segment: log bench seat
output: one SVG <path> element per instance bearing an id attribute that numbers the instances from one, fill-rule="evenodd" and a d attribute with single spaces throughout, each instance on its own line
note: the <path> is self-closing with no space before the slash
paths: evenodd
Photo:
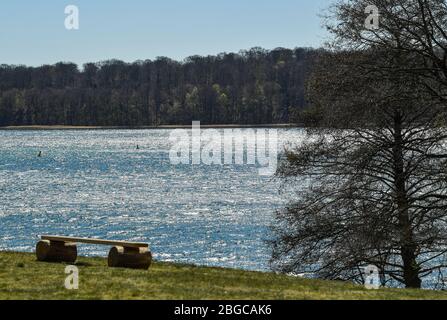
<path id="1" fill-rule="evenodd" d="M 115 241 L 99 239 L 71 237 L 47 235 L 42 235 L 36 246 L 37 261 L 54 262 L 59 262 L 74 263 L 77 258 L 77 243 L 104 245 L 112 246 L 109 252 L 108 259 L 108 267 L 118 267 L 138 269 L 148 269 L 152 261 L 152 256 L 147 243 L 143 243 L 123 241 Z"/>

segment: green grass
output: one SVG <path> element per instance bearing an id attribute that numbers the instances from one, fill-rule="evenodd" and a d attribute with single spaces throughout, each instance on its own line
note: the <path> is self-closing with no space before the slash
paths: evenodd
<path id="1" fill-rule="evenodd" d="M 79 258 L 76 264 L 79 269 L 79 290 L 67 290 L 64 286 L 65 276 L 65 265 L 37 262 L 34 254 L 20 253 L 0 252 L 0 300 L 11 299 L 160 299 L 259 299 L 263 300 L 286 299 L 447 299 L 447 293 L 431 291 L 387 289 L 370 291 L 356 285 L 340 282 L 310 280 L 269 273 L 251 272 L 228 269 L 200 267 L 155 262 L 148 271 L 108 268 L 105 258 Z"/>

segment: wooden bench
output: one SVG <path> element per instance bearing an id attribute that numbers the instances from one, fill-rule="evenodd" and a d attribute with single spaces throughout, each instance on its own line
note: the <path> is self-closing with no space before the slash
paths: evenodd
<path id="1" fill-rule="evenodd" d="M 36 246 L 37 261 L 54 262 L 61 262 L 74 263 L 77 258 L 77 243 L 104 245 L 112 246 L 108 256 L 108 267 L 120 267 L 138 269 L 148 269 L 152 261 L 152 256 L 147 243 L 142 243 L 122 241 L 114 241 L 98 239 L 58 236 L 46 235 L 42 235 L 40 240 Z"/>

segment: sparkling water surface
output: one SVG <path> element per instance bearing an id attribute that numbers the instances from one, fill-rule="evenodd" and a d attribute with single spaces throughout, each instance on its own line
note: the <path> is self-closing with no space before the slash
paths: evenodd
<path id="1" fill-rule="evenodd" d="M 285 205 L 286 199 L 279 191 L 279 181 L 272 177 L 259 176 L 256 166 L 184 165 L 171 165 L 169 158 L 170 143 L 169 138 L 171 130 L 58 130 L 54 131 L 0 131 L 0 250 L 33 251 L 39 234 L 53 234 L 148 242 L 156 260 L 258 270 L 269 270 L 270 249 L 265 241 L 270 237 L 270 228 L 275 210 Z M 280 151 L 287 142 L 295 143 L 304 137 L 301 129 L 278 129 Z M 78 245 L 79 254 L 89 256 L 106 256 L 109 248 L 102 246 Z M 36 156 L 42 150 L 42 157 Z"/>

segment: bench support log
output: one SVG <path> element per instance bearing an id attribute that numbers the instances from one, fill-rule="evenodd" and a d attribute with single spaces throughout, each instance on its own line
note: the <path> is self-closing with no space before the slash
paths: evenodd
<path id="1" fill-rule="evenodd" d="M 110 251 L 108 257 L 108 266 L 111 267 L 122 268 L 143 269 L 147 270 L 150 266 L 152 261 L 152 255 L 148 248 L 134 248 L 118 246 L 114 246 Z"/>
<path id="2" fill-rule="evenodd" d="M 42 240 L 37 243 L 36 248 L 36 255 L 38 261 L 52 262 L 61 262 L 74 263 L 77 258 L 77 248 L 75 243 L 62 242 L 54 241 Z"/>

